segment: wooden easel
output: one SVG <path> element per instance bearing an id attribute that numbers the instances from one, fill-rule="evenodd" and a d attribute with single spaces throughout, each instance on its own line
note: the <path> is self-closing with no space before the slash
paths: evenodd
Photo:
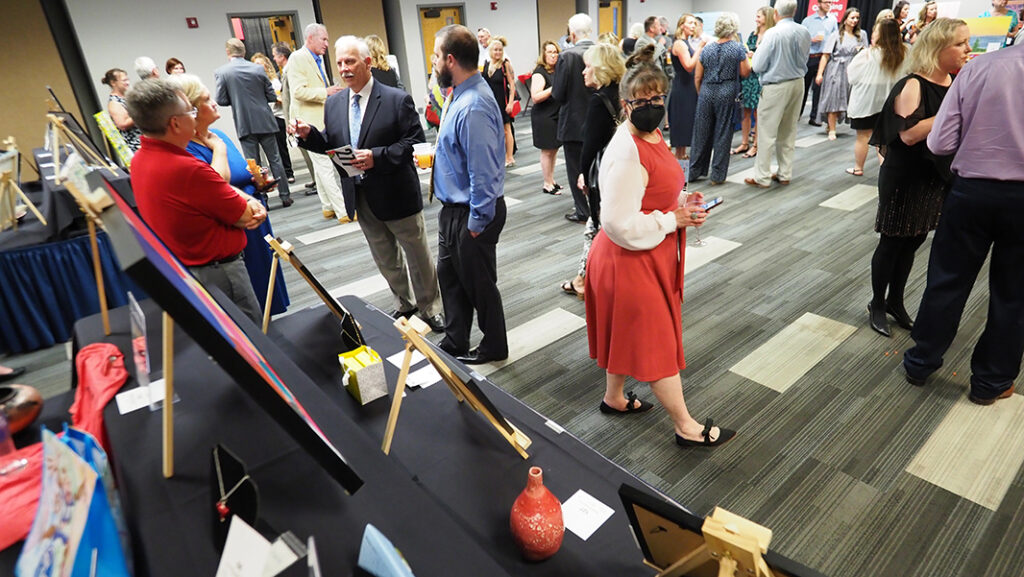
<path id="1" fill-rule="evenodd" d="M 163 376 L 165 384 L 165 390 L 162 419 L 163 425 L 163 474 L 165 478 L 171 478 L 174 473 L 174 441 L 173 418 L 174 383 L 173 346 L 174 322 L 168 313 L 164 312 L 162 316 L 163 338 Z"/>
<path id="2" fill-rule="evenodd" d="M 717 506 L 701 527 L 705 543 L 675 563 L 663 569 L 656 577 L 681 577 L 710 562 L 717 561 L 719 565 L 718 577 L 733 577 L 738 574 L 753 577 L 776 577 L 763 558 L 772 537 L 771 530 L 721 508 Z"/>
<path id="3" fill-rule="evenodd" d="M 61 184 L 60 165 L 61 135 L 82 155 L 83 159 L 88 159 L 90 164 L 106 168 L 112 175 L 117 176 L 116 168 L 110 164 L 93 150 L 93 147 L 84 142 L 66 126 L 64 119 L 50 112 L 47 116 L 50 126 L 54 129 L 51 133 L 53 137 L 52 147 L 54 166 L 54 184 Z"/>
<path id="4" fill-rule="evenodd" d="M 18 230 L 18 219 L 15 213 L 17 200 L 20 199 L 45 227 L 48 223 L 34 204 L 20 188 L 15 180 L 15 170 L 0 172 L 0 216 L 0 231 L 10 227 Z M 2 141 L 6 152 L 15 152 L 15 163 L 20 162 L 20 156 L 13 136 Z"/>
<path id="5" fill-rule="evenodd" d="M 460 403 L 465 401 L 475 410 L 481 413 L 512 447 L 525 459 L 530 458 L 526 451 L 532 443 L 531 439 L 502 417 L 491 410 L 489 404 L 485 402 L 453 372 L 424 339 L 423 335 L 431 330 L 419 317 L 412 316 L 411 319 L 399 318 L 394 324 L 406 342 L 404 358 L 395 390 L 382 445 L 383 453 L 389 454 L 401 406 L 402 400 L 414 350 L 420 351 L 435 368 Z"/>
<path id="6" fill-rule="evenodd" d="M 105 208 L 113 204 L 113 200 L 104 192 L 93 193 L 81 190 L 74 183 L 72 179 L 68 179 L 64 184 L 75 200 L 79 207 L 85 215 L 87 223 L 95 278 L 105 335 L 109 336 L 111 333 L 108 308 L 96 230 L 97 225 L 102 226 L 100 215 Z M 55 152 L 54 156 L 55 160 L 59 154 Z"/>

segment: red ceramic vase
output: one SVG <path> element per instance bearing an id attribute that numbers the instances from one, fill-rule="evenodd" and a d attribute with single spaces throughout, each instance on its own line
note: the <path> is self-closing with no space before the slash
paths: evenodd
<path id="1" fill-rule="evenodd" d="M 17 433 L 33 422 L 38 416 L 43 406 L 43 399 L 39 391 L 32 387 L 18 384 L 11 385 L 0 385 L 0 411 L 3 411 L 8 422 L 11 434 Z"/>
<path id="2" fill-rule="evenodd" d="M 510 516 L 510 527 L 514 538 L 525 559 L 532 561 L 541 561 L 555 554 L 561 546 L 564 533 L 564 525 L 560 501 L 543 485 L 542 468 L 531 466 L 526 487 L 513 503 Z"/>

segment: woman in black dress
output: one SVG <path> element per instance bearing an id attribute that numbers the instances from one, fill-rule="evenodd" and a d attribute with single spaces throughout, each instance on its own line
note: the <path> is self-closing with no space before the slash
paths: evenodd
<path id="1" fill-rule="evenodd" d="M 597 183 L 591 181 L 592 167 L 615 133 L 620 113 L 619 82 L 626 72 L 626 64 L 619 49 L 613 44 L 598 43 L 584 52 L 584 63 L 583 78 L 585 86 L 593 91 L 589 99 L 583 127 L 583 144 L 580 162 L 581 172 L 577 186 L 587 194 L 591 210 L 584 232 L 584 243 L 575 278 L 560 285 L 563 291 L 583 299 L 585 287 L 586 268 L 591 245 L 600 227 L 599 212 L 600 198 Z M 631 55 L 630 63 L 653 63 L 654 45 L 650 44 Z"/>
<path id="2" fill-rule="evenodd" d="M 704 45 L 703 40 L 695 50 L 687 40 L 695 33 L 697 22 L 692 14 L 683 14 L 678 20 L 675 38 L 672 48 L 672 65 L 675 73 L 673 78 L 669 103 L 668 117 L 670 129 L 670 140 L 677 159 L 689 159 L 686 148 L 691 145 L 697 106 L 697 92 L 694 80 L 694 72 Z"/>
<path id="3" fill-rule="evenodd" d="M 374 33 L 365 37 L 364 40 L 369 50 L 371 59 L 371 73 L 374 80 L 381 83 L 402 90 L 406 90 L 400 78 L 397 70 L 390 65 L 387 58 L 388 52 L 383 40 Z"/>
<path id="4" fill-rule="evenodd" d="M 514 138 L 512 126 L 513 119 L 511 115 L 515 98 L 515 89 L 514 76 L 511 64 L 504 56 L 504 48 L 508 42 L 502 37 L 493 37 L 488 47 L 490 59 L 483 65 L 483 77 L 490 86 L 501 111 L 504 125 L 506 157 L 505 164 L 506 168 L 514 166 Z"/>
<path id="5" fill-rule="evenodd" d="M 874 229 L 882 235 L 871 262 L 873 297 L 868 306 L 870 324 L 873 330 L 887 337 L 891 335 L 886 314 L 893 316 L 899 326 L 910 329 L 914 323 L 904 307 L 904 290 L 912 268 L 915 252 L 938 223 L 942 206 L 951 184 L 950 157 L 937 157 L 928 150 L 926 140 L 942 101 L 952 81 L 951 73 L 964 65 L 970 52 L 970 34 L 965 21 L 939 17 L 921 32 L 910 54 L 907 69 L 912 72 L 894 86 L 882 109 L 870 143 L 881 148 L 884 158 L 879 174 L 879 203 Z"/>
<path id="6" fill-rule="evenodd" d="M 556 136 L 560 104 L 551 97 L 554 69 L 560 52 L 556 43 L 550 40 L 543 43 L 541 53 L 530 81 L 531 97 L 533 101 L 531 120 L 534 147 L 540 149 L 540 161 L 543 177 L 542 192 L 554 195 L 560 195 L 561 186 L 554 182 L 554 166 L 558 149 L 562 145 Z"/>

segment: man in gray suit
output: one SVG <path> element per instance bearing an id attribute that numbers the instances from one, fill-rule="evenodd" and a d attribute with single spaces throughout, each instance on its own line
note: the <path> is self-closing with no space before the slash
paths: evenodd
<path id="1" fill-rule="evenodd" d="M 259 146 L 266 155 L 272 172 L 277 182 L 282 205 L 289 208 L 294 202 L 290 197 L 287 179 L 276 140 L 277 123 L 269 105 L 278 99 L 263 66 L 244 60 L 245 46 L 239 39 L 231 38 L 226 43 L 226 53 L 230 61 L 214 71 L 216 83 L 216 101 L 218 105 L 231 107 L 237 133 L 245 158 L 259 159 Z"/>

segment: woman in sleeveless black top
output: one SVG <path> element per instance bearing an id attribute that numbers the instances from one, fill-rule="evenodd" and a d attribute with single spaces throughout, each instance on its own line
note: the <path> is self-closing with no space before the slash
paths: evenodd
<path id="1" fill-rule="evenodd" d="M 561 188 L 554 180 L 554 166 L 558 149 L 562 145 L 557 136 L 557 128 L 560 104 L 551 97 L 553 81 L 553 72 L 560 52 L 556 43 L 552 41 L 547 41 L 542 45 L 541 53 L 531 78 L 530 87 L 533 104 L 531 115 L 533 145 L 540 150 L 540 162 L 544 180 L 541 192 L 559 196 Z"/>
<path id="2" fill-rule="evenodd" d="M 936 115 L 952 81 L 951 73 L 964 65 L 970 46 L 959 46 L 958 30 L 967 26 L 963 21 L 943 18 L 932 23 L 917 40 L 923 43 L 911 53 L 908 69 L 913 72 L 898 82 L 889 94 L 878 119 L 870 144 L 878 146 L 885 158 L 879 172 L 879 200 L 875 229 L 881 236 L 872 259 L 872 299 L 868 306 L 871 328 L 884 336 L 890 336 L 887 314 L 893 316 L 899 326 L 910 329 L 914 323 L 904 307 L 904 290 L 912 268 L 915 251 L 923 244 L 929 231 L 935 229 L 938 224 L 942 206 L 952 181 L 951 156 L 939 157 L 929 152 L 926 141 L 931 128 L 930 120 Z"/>
<path id="3" fill-rule="evenodd" d="M 502 114 L 505 136 L 506 159 L 505 163 L 506 167 L 514 166 L 514 154 L 515 146 L 512 125 L 513 119 L 510 114 L 515 95 L 514 77 L 511 64 L 504 56 L 505 39 L 497 37 L 490 42 L 489 49 L 490 59 L 483 64 L 483 77 L 491 88 Z"/>

